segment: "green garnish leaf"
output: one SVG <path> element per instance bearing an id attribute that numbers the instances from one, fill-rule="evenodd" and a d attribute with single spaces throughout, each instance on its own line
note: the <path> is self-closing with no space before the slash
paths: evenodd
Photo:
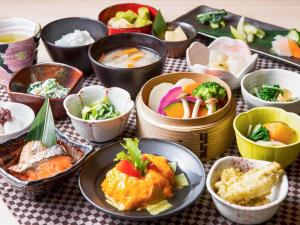
<path id="1" fill-rule="evenodd" d="M 167 30 L 167 25 L 162 15 L 160 10 L 159 10 L 155 17 L 153 24 L 153 29 L 154 35 L 160 38 L 160 39 L 164 39 L 164 35 Z"/>
<path id="2" fill-rule="evenodd" d="M 255 126 L 253 130 L 252 130 L 248 136 L 249 139 L 256 142 L 257 141 L 261 140 L 265 141 L 269 141 L 270 139 L 269 135 L 269 131 L 261 124 L 259 124 Z"/>
<path id="3" fill-rule="evenodd" d="M 124 148 L 128 152 L 123 151 L 119 152 L 116 156 L 114 160 L 115 161 L 123 160 L 127 160 L 130 161 L 141 174 L 143 176 L 145 176 L 147 171 L 147 168 L 150 162 L 151 161 L 143 159 L 141 152 L 138 146 L 139 142 L 139 139 L 137 138 L 124 138 L 125 143 L 120 143 Z"/>
<path id="4" fill-rule="evenodd" d="M 28 133 L 26 138 L 26 142 L 33 141 L 40 141 L 48 148 L 56 144 L 56 134 L 53 116 L 48 97 L 46 98 L 43 105 L 34 120 Z"/>

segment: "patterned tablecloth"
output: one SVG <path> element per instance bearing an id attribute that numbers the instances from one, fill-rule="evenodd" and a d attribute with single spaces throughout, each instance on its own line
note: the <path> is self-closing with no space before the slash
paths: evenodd
<path id="1" fill-rule="evenodd" d="M 0 191 L 2 199 L 12 213 L 17 219 L 20 224 L 45 224 L 50 225 L 54 224 L 58 225 L 63 224 L 102 224 L 117 225 L 140 224 L 135 222 L 123 221 L 118 219 L 112 218 L 108 215 L 97 210 L 88 202 L 84 198 L 81 194 L 78 186 L 77 177 L 67 180 L 63 186 L 58 188 L 47 195 L 43 196 L 36 200 L 29 199 L 21 193 L 15 191 L 0 176 Z M 211 197 L 206 190 L 197 201 L 190 207 L 180 214 L 161 221 L 145 223 L 141 224 L 159 224 L 168 225 L 191 224 L 232 224 L 219 214 L 214 205 Z M 286 170 L 288 175 L 289 183 L 289 190 L 288 195 L 278 212 L 272 219 L 265 224 L 271 225 L 278 224 L 293 225 L 300 224 L 300 158 Z M 85 142 L 74 129 L 69 118 L 65 118 L 56 122 L 56 125 L 61 131 L 72 139 L 78 141 Z M 187 66 L 185 60 L 179 59 L 168 59 L 164 72 L 172 72 L 187 71 Z M 273 62 L 269 60 L 260 58 L 258 64 L 257 69 L 264 68 L 281 68 L 294 70 Z M 135 110 L 131 115 L 127 128 L 124 134 L 126 136 L 134 136 L 136 131 L 135 124 Z M 234 95 L 237 101 L 237 113 L 247 110 L 239 91 L 235 91 Z M 98 79 L 93 75 L 85 79 L 84 86 L 100 83 Z M 226 155 L 239 155 L 235 143 L 231 147 L 222 157 Z M 0 101 L 8 101 L 9 99 L 6 93 L 6 89 L 0 88 Z M 207 173 L 215 160 L 212 160 L 203 162 Z M 0 218 L 0 224 L 5 225 L 5 218 Z M 97 150 L 100 146 L 92 146 Z"/>

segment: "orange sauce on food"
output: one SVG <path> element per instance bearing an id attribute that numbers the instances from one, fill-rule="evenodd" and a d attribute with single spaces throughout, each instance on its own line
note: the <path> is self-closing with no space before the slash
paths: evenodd
<path id="1" fill-rule="evenodd" d="M 107 174 L 105 180 L 101 183 L 101 187 L 106 196 L 112 198 L 116 202 L 123 205 L 125 210 L 132 210 L 146 207 L 147 204 L 155 203 L 165 199 L 173 197 L 174 174 L 169 165 L 167 160 L 163 157 L 146 154 L 144 155 L 156 166 L 152 167 L 149 167 L 145 176 L 140 178 L 134 177 L 121 172 L 115 168 L 111 169 Z"/>

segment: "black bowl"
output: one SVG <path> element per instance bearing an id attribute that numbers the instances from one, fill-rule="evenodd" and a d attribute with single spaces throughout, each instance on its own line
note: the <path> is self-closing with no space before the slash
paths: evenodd
<path id="1" fill-rule="evenodd" d="M 65 18 L 54 21 L 46 25 L 42 30 L 41 38 L 45 44 L 48 53 L 53 61 L 68 64 L 76 67 L 83 71 L 85 75 L 91 74 L 92 68 L 88 56 L 88 49 L 91 44 L 87 45 L 72 47 L 66 47 L 58 46 L 54 44 L 56 40 L 60 39 L 65 34 L 74 32 L 75 29 L 82 30 L 87 30 L 96 41 L 105 36 L 107 36 L 108 32 L 106 25 L 99 21 L 87 18 L 75 17 L 71 17 L 69 18 Z"/>
<path id="2" fill-rule="evenodd" d="M 75 175 L 78 171 L 86 159 L 92 152 L 93 148 L 90 146 L 75 142 L 70 140 L 67 136 L 63 135 L 60 131 L 56 130 L 57 141 L 58 140 L 65 144 L 74 148 L 81 151 L 83 155 L 72 167 L 63 172 L 48 178 L 38 180 L 30 181 L 24 181 L 17 178 L 8 172 L 7 173 L 6 166 L 8 165 L 15 164 L 19 157 L 20 151 L 19 149 L 25 144 L 26 132 L 17 137 L 10 140 L 4 142 L 0 144 L 0 175 L 15 189 L 24 193 L 29 196 L 35 197 L 45 193 L 49 193 L 49 189 L 51 189 L 60 185 L 61 185 L 67 181 L 67 179 Z M 77 154 L 75 150 L 72 155 Z"/>
<path id="3" fill-rule="evenodd" d="M 90 46 L 88 54 L 92 64 L 93 69 L 96 74 L 100 79 L 104 86 L 109 87 L 117 86 L 127 90 L 131 95 L 132 98 L 135 98 L 140 89 L 146 81 L 162 73 L 166 59 L 167 53 L 167 48 L 165 44 L 159 39 L 153 36 L 145 34 L 137 33 L 123 33 L 105 37 L 99 40 Z M 160 60 L 154 63 L 150 64 L 146 66 L 134 68 L 119 68 L 115 67 L 107 66 L 98 62 L 98 58 L 99 58 L 101 54 L 109 50 L 119 48 L 123 48 L 125 47 L 143 47 L 147 48 L 152 49 L 160 55 Z"/>
<path id="4" fill-rule="evenodd" d="M 150 215 L 146 210 L 136 211 L 130 211 L 120 212 L 105 201 L 105 196 L 101 189 L 100 184 L 104 179 L 107 172 L 117 163 L 113 161 L 116 154 L 123 150 L 123 147 L 117 142 L 103 148 L 91 155 L 86 161 L 82 167 L 79 179 L 79 186 L 82 193 L 89 202 L 98 209 L 109 214 L 109 215 L 123 219 L 130 220 L 142 221 L 163 219 L 180 212 L 197 200 L 205 188 L 205 170 L 200 160 L 193 153 L 183 146 L 171 142 L 155 139 L 141 139 L 139 146 L 142 152 L 152 154 L 163 156 L 172 162 L 177 162 L 176 174 L 183 172 L 186 176 L 189 182 L 189 186 L 182 189 L 175 189 L 173 198 L 168 200 L 173 206 L 173 207 L 157 215 Z"/>
<path id="5" fill-rule="evenodd" d="M 176 28 L 180 26 L 186 35 L 187 36 L 187 40 L 173 42 L 169 41 L 162 40 L 167 45 L 168 53 L 168 57 L 173 58 L 175 58 L 184 57 L 186 53 L 186 49 L 190 46 L 191 43 L 195 38 L 197 34 L 197 33 L 194 27 L 191 25 L 187 23 L 181 22 L 168 22 L 167 25 L 167 29 L 168 31 L 172 31 L 176 29 Z M 155 35 L 152 29 L 152 35 L 154 35 L 155 37 Z"/>

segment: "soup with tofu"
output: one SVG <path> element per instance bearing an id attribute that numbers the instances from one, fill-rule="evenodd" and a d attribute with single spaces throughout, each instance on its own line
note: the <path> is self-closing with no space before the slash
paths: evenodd
<path id="1" fill-rule="evenodd" d="M 133 68 L 146 66 L 153 63 L 158 61 L 160 58 L 159 54 L 153 50 L 147 49 L 148 48 L 134 47 L 129 47 L 131 48 L 116 49 L 110 50 L 104 53 L 99 57 L 98 62 L 108 66 L 122 68 Z"/>

